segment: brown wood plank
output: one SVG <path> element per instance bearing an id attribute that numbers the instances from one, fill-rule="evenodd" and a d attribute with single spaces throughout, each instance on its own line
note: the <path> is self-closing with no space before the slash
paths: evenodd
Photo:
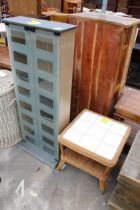
<path id="1" fill-rule="evenodd" d="M 84 22 L 83 42 L 83 48 L 82 59 L 81 72 L 80 89 L 80 103 L 79 110 L 82 111 L 85 107 L 89 108 L 90 104 L 91 93 L 92 79 L 92 66 L 94 53 L 93 50 L 95 43 L 94 37 L 96 37 L 96 31 L 95 33 L 96 28 L 96 24 L 95 23 L 90 21 L 85 21 L 87 22 Z M 81 99 L 83 98 L 84 100 Z"/>
<path id="2" fill-rule="evenodd" d="M 83 22 L 79 20 L 69 18 L 69 22 L 73 24 L 78 25 L 78 27 L 76 31 L 75 41 L 75 45 L 77 45 L 77 47 L 75 47 L 74 58 L 74 68 L 73 75 L 72 92 L 71 109 L 72 111 L 73 109 L 73 113 L 71 113 L 71 118 L 72 118 L 77 114 L 79 109 L 80 87 L 81 69 L 82 61 L 81 57 L 82 55 L 82 51 L 83 49 L 81 43 L 83 39 L 83 35 L 82 37 L 83 31 Z M 81 34 L 81 36 L 78 35 Z"/>
<path id="3" fill-rule="evenodd" d="M 0 47 L 0 68 L 4 68 L 11 69 L 11 67 L 9 53 L 8 47 Z"/>
<path id="4" fill-rule="evenodd" d="M 97 13 L 93 13 L 85 12 L 83 13 L 79 13 L 72 15 L 71 13 L 71 17 L 74 16 L 72 17 L 91 19 L 89 20 L 103 23 L 117 25 L 125 27 L 123 28 L 128 28 L 140 24 L 140 20 L 135 18 L 123 17 L 119 17 L 119 15 L 116 19 L 116 16 L 112 15 L 103 14 Z"/>
<path id="5" fill-rule="evenodd" d="M 99 24 L 99 27 L 97 37 L 96 49 L 94 62 L 93 67 L 93 73 L 92 77 L 94 77 L 94 82 L 92 90 L 93 97 L 92 98 L 92 102 L 90 108 L 93 109 L 102 114 L 106 114 L 108 113 L 108 109 L 112 104 L 113 100 L 114 86 L 115 80 L 117 76 L 116 68 L 119 64 L 120 51 L 121 39 L 122 39 L 120 33 L 122 29 L 119 26 L 118 29 L 114 26 L 113 25 Z M 94 88 L 96 88 L 96 95 L 94 99 Z M 119 35 L 115 32 L 118 30 L 119 31 Z M 110 36 L 111 33 L 111 38 Z M 96 87 L 95 86 L 96 83 Z"/>
<path id="6" fill-rule="evenodd" d="M 140 187 L 140 131 L 139 131 L 129 152 L 129 154 L 126 160 L 124 165 L 123 166 L 119 175 L 119 179 L 123 179 L 121 178 L 125 176 L 127 177 L 131 180 L 132 178 L 132 183 L 134 179 L 135 180 L 139 183 L 139 189 Z M 130 169 L 133 168 L 133 170 Z"/>
<path id="7" fill-rule="evenodd" d="M 140 91 L 133 88 L 125 87 L 124 93 L 123 94 L 115 106 L 115 111 L 116 109 L 115 113 L 123 118 L 126 118 L 134 121 L 135 122 L 140 123 Z"/>
<path id="8" fill-rule="evenodd" d="M 139 195 L 137 195 L 132 191 L 130 191 L 130 189 L 126 187 L 126 188 L 121 187 L 123 186 L 117 185 L 112 195 L 110 200 L 109 201 L 108 206 L 110 210 L 139 210 L 140 208 L 140 204 Z"/>
<path id="9" fill-rule="evenodd" d="M 61 0 L 44 0 L 47 2 L 47 6 L 50 8 L 56 8 L 60 10 L 61 12 Z"/>
<path id="10" fill-rule="evenodd" d="M 14 0 L 14 1 L 12 0 L 8 0 L 9 10 L 9 14 L 15 16 L 19 15 L 24 16 L 38 17 L 41 16 L 41 0 Z"/>
<path id="11" fill-rule="evenodd" d="M 140 162 L 140 131 L 139 131 L 130 150 L 128 155 L 120 172 L 118 178 L 118 183 L 114 191 L 108 204 L 109 209 L 113 210 L 114 209 L 132 210 L 139 210 L 140 208 Z"/>
<path id="12" fill-rule="evenodd" d="M 124 120 L 124 124 L 125 123 L 131 126 L 131 132 L 127 142 L 128 145 L 131 146 L 135 138 L 138 131 L 139 129 L 140 131 L 140 124 L 137 124 L 129 120 Z"/>

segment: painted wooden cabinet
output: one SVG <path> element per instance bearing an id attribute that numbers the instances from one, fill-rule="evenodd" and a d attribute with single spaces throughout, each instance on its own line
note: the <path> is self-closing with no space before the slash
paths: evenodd
<path id="1" fill-rule="evenodd" d="M 73 25 L 53 22 L 22 17 L 14 17 L 6 20 L 8 36 L 8 41 L 10 49 L 10 53 L 15 85 L 19 115 L 23 138 L 21 145 L 24 149 L 36 156 L 53 167 L 56 165 L 59 158 L 59 151 L 57 139 L 59 133 L 69 122 L 70 109 L 72 76 L 73 64 L 74 39 L 75 35 L 75 26 Z"/>
<path id="2" fill-rule="evenodd" d="M 86 13 L 76 14 L 69 16 L 69 23 L 73 24 L 78 25 L 76 32 L 76 34 L 74 64 L 73 87 L 72 92 L 72 106 L 71 113 L 73 118 L 85 108 L 89 109 L 104 115 L 108 115 L 112 112 L 114 104 L 115 104 L 118 98 L 122 93 L 124 89 L 125 84 L 132 51 L 136 37 L 138 24 L 140 23 L 140 20 L 131 18 L 119 17 L 112 15 L 98 14 L 94 12 Z"/>

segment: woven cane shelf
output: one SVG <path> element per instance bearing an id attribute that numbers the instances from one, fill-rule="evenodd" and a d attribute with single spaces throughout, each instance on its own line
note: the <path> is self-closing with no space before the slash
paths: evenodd
<path id="1" fill-rule="evenodd" d="M 102 178 L 104 177 L 104 173 L 105 173 L 107 167 L 95 161 L 80 154 L 69 149 L 66 149 L 64 152 L 63 156 L 62 154 L 62 159 L 66 162 L 76 167 L 77 167 L 93 176 Z"/>

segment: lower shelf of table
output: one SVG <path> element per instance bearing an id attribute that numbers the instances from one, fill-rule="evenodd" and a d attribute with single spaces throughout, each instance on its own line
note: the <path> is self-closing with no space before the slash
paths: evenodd
<path id="1" fill-rule="evenodd" d="M 70 164 L 88 173 L 91 175 L 96 177 L 100 179 L 104 179 L 105 178 L 105 174 L 107 167 L 108 166 L 105 166 L 95 161 L 80 154 L 74 151 L 67 148 L 67 149 L 64 150 L 64 154 L 61 154 L 61 159 L 65 162 Z"/>

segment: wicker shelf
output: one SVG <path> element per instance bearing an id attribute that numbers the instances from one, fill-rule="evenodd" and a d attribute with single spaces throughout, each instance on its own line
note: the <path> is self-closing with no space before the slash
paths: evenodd
<path id="1" fill-rule="evenodd" d="M 104 174 L 107 167 L 93 160 L 82 155 L 67 148 L 67 149 L 64 150 L 63 159 L 66 162 L 72 165 L 81 169 L 82 170 L 83 170 L 91 175 L 96 177 L 99 178 L 99 177 L 102 178 L 104 177 Z"/>

